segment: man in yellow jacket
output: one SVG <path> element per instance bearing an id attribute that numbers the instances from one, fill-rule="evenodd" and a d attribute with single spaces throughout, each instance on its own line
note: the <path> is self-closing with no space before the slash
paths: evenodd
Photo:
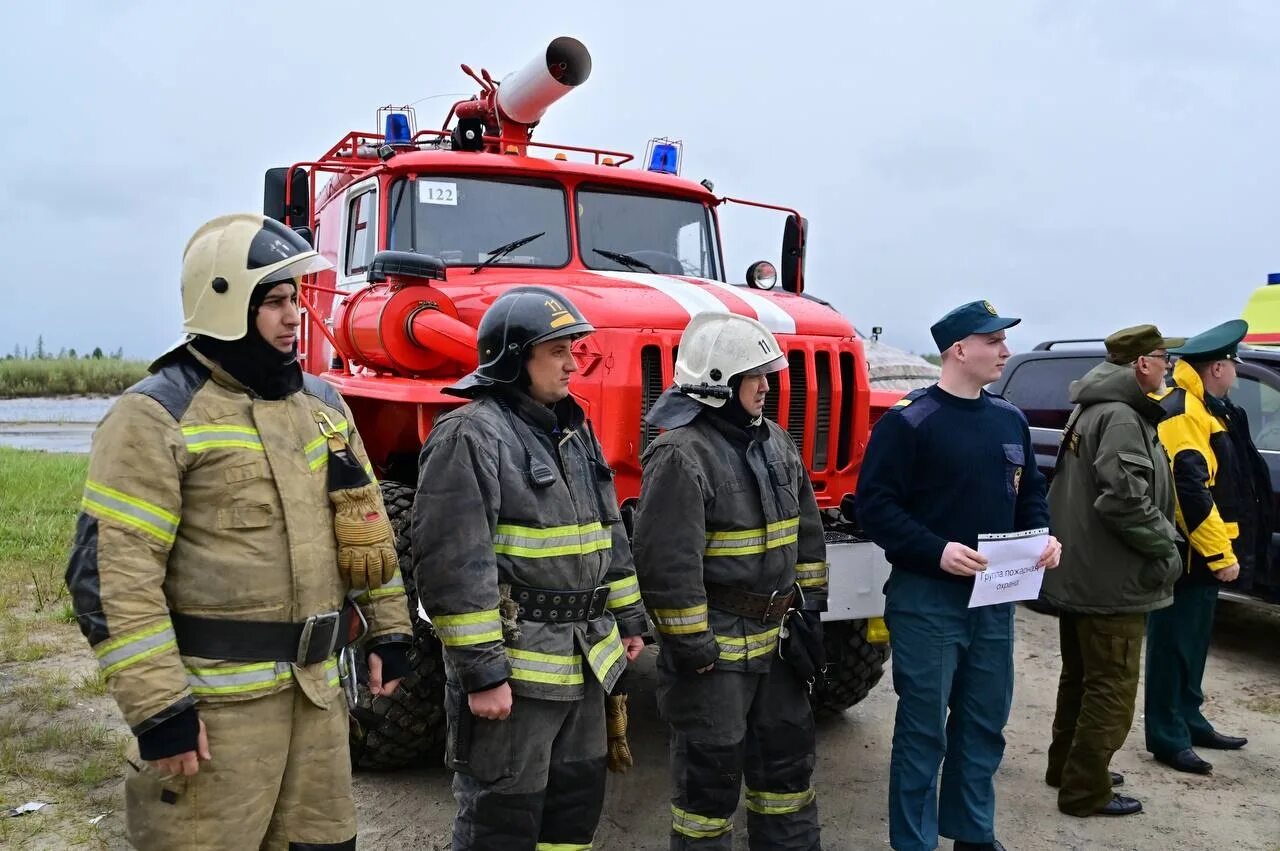
<path id="1" fill-rule="evenodd" d="M 298 278 L 330 265 L 291 229 L 259 214 L 216 218 L 196 231 L 183 255 L 182 290 L 187 339 L 155 361 L 150 376 L 124 393 L 97 428 L 67 578 L 79 624 L 136 739 L 127 758 L 126 819 L 129 840 L 139 849 L 354 849 L 356 828 L 347 743 L 347 717 L 335 654 L 361 633 L 361 611 L 368 624 L 370 687 L 375 694 L 391 693 L 406 670 L 411 627 L 389 526 L 370 465 L 345 403 L 332 387 L 302 372 L 296 358 Z"/>
<path id="2" fill-rule="evenodd" d="M 1267 469 L 1252 442 L 1245 413 L 1226 397 L 1236 377 L 1237 348 L 1249 328 L 1243 320 L 1231 320 L 1187 340 L 1183 346 L 1167 350 L 1181 357 L 1174 370 L 1175 388 L 1161 400 L 1167 417 L 1159 424 L 1159 437 L 1171 460 L 1177 498 L 1177 526 L 1184 571 L 1175 585 L 1173 606 L 1152 612 L 1148 619 L 1145 694 L 1146 747 L 1158 761 L 1184 773 L 1209 774 L 1213 767 L 1196 753 L 1193 747 L 1229 750 L 1245 746 L 1247 739 L 1218 733 L 1199 710 L 1203 702 L 1202 683 L 1220 584 L 1234 581 L 1242 572 L 1265 567 L 1270 536 L 1270 484 Z"/>

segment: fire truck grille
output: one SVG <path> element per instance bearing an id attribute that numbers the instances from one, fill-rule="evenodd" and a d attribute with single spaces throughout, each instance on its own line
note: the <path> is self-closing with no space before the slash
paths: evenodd
<path id="1" fill-rule="evenodd" d="M 807 448 L 805 444 L 805 417 L 809 386 L 809 377 L 807 373 L 808 362 L 803 351 L 791 351 L 788 356 L 788 367 L 787 376 L 790 386 L 790 396 L 785 427 L 800 451 L 802 457 L 807 457 Z"/>
<path id="2" fill-rule="evenodd" d="M 664 390 L 661 351 L 659 347 L 651 345 L 643 347 L 641 354 L 641 422 L 640 449 L 642 453 L 658 435 L 659 429 L 642 420 Z M 674 362 L 674 351 L 672 356 Z"/>
<path id="3" fill-rule="evenodd" d="M 850 352 L 816 351 L 797 348 L 787 352 L 788 369 L 770 376 L 771 390 L 766 398 L 764 415 L 780 424 L 794 440 L 806 465 L 814 473 L 847 469 L 852 459 L 853 443 L 849 438 L 853 428 L 855 400 L 855 357 Z M 679 348 L 662 345 L 646 345 L 641 350 L 641 418 L 648 413 L 670 381 Z M 640 426 L 640 452 L 644 451 L 661 431 L 642 420 Z M 811 401 L 813 405 L 812 426 L 808 421 Z"/>

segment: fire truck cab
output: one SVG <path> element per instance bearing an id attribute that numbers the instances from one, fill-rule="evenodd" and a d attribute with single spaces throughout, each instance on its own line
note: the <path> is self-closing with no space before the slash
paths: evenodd
<path id="1" fill-rule="evenodd" d="M 710 184 L 680 177 L 680 142 L 653 139 L 640 163 L 628 153 L 532 141 L 532 130 L 550 104 L 588 79 L 592 61 L 585 47 L 572 38 L 558 38 L 521 70 L 500 82 L 461 66 L 480 86 L 480 95 L 454 104 L 440 129 L 418 129 L 412 107 L 379 109 L 380 133 L 350 131 L 319 158 L 267 171 L 264 211 L 304 234 L 336 267 L 305 282 L 300 295 L 306 315 L 300 345 L 305 369 L 333 384 L 346 398 L 378 473 L 398 536 L 404 574 L 414 605 L 406 529 L 421 447 L 439 414 L 462 401 L 441 391 L 477 365 L 476 328 L 485 309 L 510 287 L 534 284 L 564 292 L 598 330 L 573 344 L 580 368 L 570 388 L 589 416 L 615 474 L 625 519 L 640 492 L 640 455 L 658 432 L 641 419 L 672 379 L 678 340 L 690 317 L 701 312 L 735 312 L 758 319 L 773 331 L 788 359 L 765 413 L 786 429 L 799 447 L 827 522 L 831 585 L 828 637 L 829 671 L 813 690 L 817 708 L 840 711 L 863 697 L 880 677 L 886 654 L 881 588 L 888 570 L 881 550 L 853 535 L 851 503 L 873 405 L 864 350 L 850 322 L 827 303 L 804 292 L 805 220 L 792 209 L 716 196 Z M 397 765 L 438 744 L 442 735 L 439 649 L 424 618 L 419 617 L 417 671 L 393 698 L 372 698 L 351 679 L 354 755 L 359 766 Z M 724 265 L 718 211 L 726 203 L 745 203 L 786 213 L 780 269 L 765 261 L 752 264 L 744 281 L 732 284 Z"/>

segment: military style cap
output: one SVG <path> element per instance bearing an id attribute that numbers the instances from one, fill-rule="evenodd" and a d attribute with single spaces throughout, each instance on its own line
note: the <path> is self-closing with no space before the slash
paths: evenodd
<path id="1" fill-rule="evenodd" d="M 1220 324 L 1190 338 L 1181 346 L 1168 350 L 1191 363 L 1205 363 L 1226 358 L 1234 358 L 1239 345 L 1248 331 L 1248 323 L 1240 319 L 1233 319 Z"/>
<path id="2" fill-rule="evenodd" d="M 1000 317 L 991 302 L 985 301 L 974 301 L 956 308 L 949 312 L 931 327 L 931 333 L 940 352 L 945 351 L 958 341 L 972 334 L 988 334 L 1020 324 L 1021 318 Z"/>
<path id="3" fill-rule="evenodd" d="M 1130 364 L 1140 357 L 1162 348 L 1170 350 L 1183 345 L 1187 342 L 1186 338 L 1164 337 L 1155 325 L 1146 324 L 1125 328 L 1115 332 L 1105 339 L 1108 361 L 1115 364 Z"/>

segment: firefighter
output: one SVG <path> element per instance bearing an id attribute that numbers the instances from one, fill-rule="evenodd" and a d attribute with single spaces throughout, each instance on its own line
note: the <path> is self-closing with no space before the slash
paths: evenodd
<path id="1" fill-rule="evenodd" d="M 298 277 L 331 266 L 291 229 L 259 214 L 221 216 L 199 228 L 186 247 L 181 280 L 187 338 L 150 365 L 151 375 L 125 392 L 96 429 L 67 577 L 79 625 L 132 732 L 125 783 L 127 836 L 138 849 L 355 848 L 356 827 L 347 740 L 348 723 L 335 654 L 358 634 L 362 609 L 367 622 L 371 692 L 389 695 L 406 671 L 411 629 L 391 533 L 367 457 L 344 401 L 330 386 L 300 371 L 296 350 Z"/>
<path id="2" fill-rule="evenodd" d="M 479 367 L 445 391 L 472 401 L 437 420 L 422 450 L 412 532 L 416 578 L 421 601 L 445 650 L 447 736 L 445 762 L 455 773 L 453 788 L 458 807 L 451 838 L 453 851 L 590 848 L 603 804 L 606 768 L 606 697 L 625 667 L 642 649 L 647 624 L 609 466 L 584 412 L 569 394 L 569 379 L 577 369 L 571 343 L 595 330 L 567 298 L 543 287 L 516 287 L 497 298 L 478 326 Z"/>
<path id="3" fill-rule="evenodd" d="M 671 727 L 672 849 L 732 848 L 732 822 L 745 772 L 750 849 L 819 849 L 819 821 L 811 777 L 815 761 L 814 725 L 806 681 L 778 652 L 783 620 L 821 642 L 819 612 L 826 608 L 827 570 L 822 523 L 810 482 L 795 445 L 785 431 L 762 416 L 770 375 L 788 367 L 774 336 L 757 320 L 731 314 L 696 314 L 681 337 L 674 382 L 650 411 L 648 422 L 666 430 L 644 453 L 642 490 L 636 516 L 634 547 L 642 593 L 660 634 L 658 703 L 660 714 Z"/>

